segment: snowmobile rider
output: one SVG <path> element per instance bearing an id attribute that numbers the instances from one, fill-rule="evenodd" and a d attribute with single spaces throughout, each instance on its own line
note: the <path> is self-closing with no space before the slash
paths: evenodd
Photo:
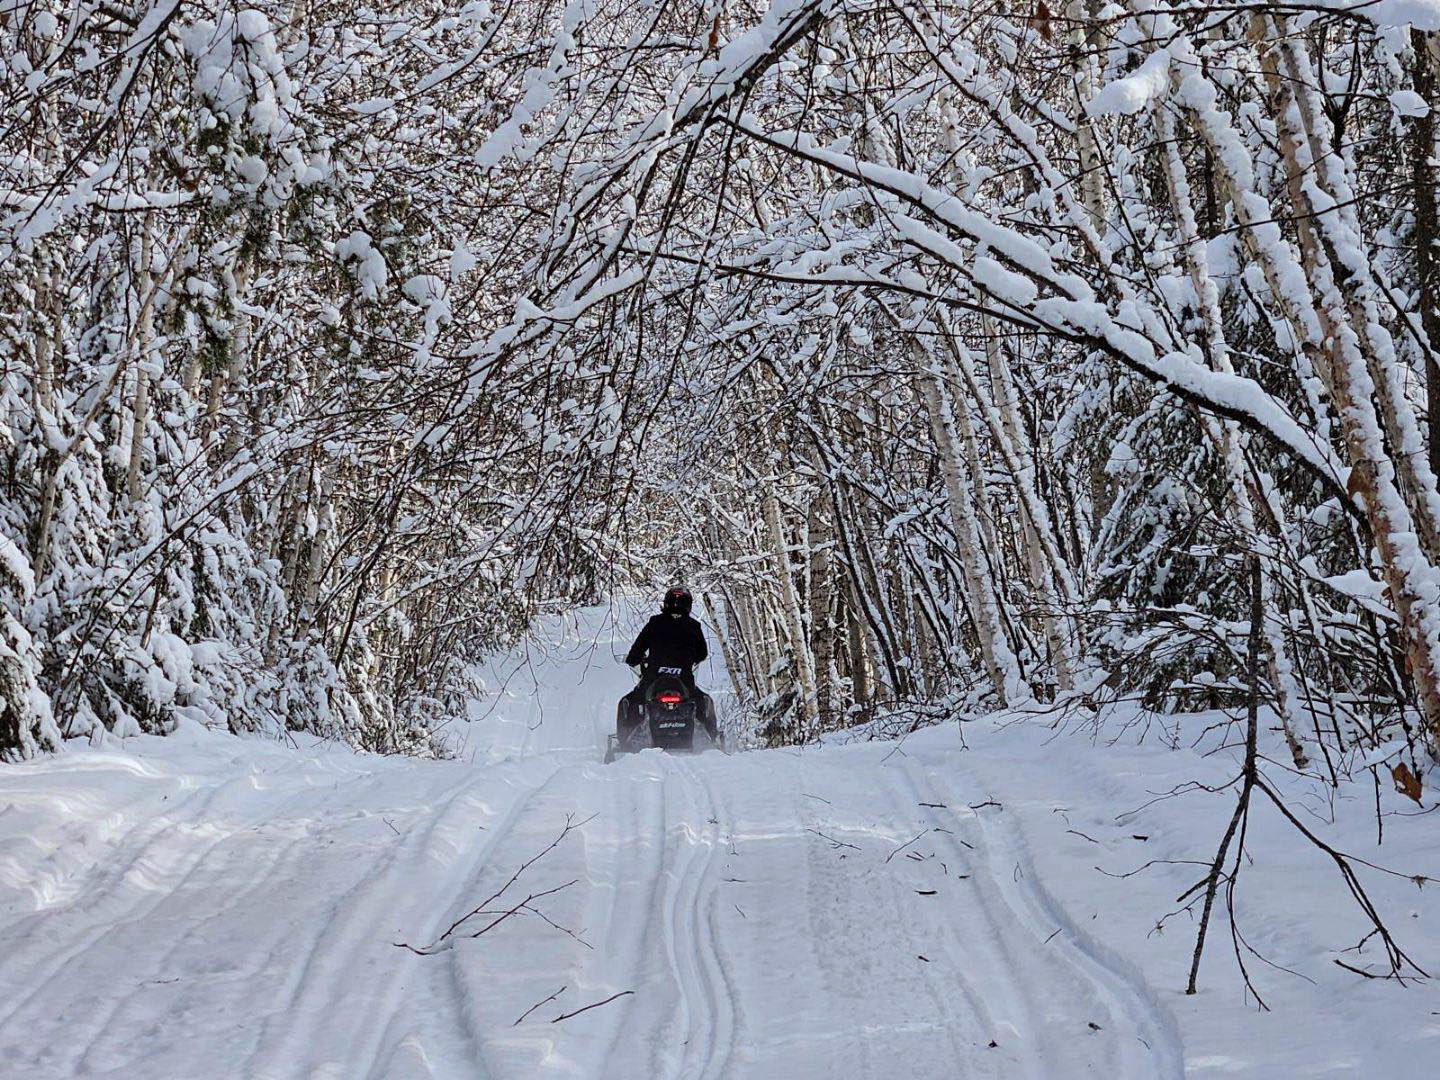
<path id="1" fill-rule="evenodd" d="M 693 605 L 692 595 L 684 585 L 676 585 L 667 590 L 663 598 L 661 613 L 651 617 L 634 641 L 625 658 L 627 666 L 642 666 L 640 682 L 620 703 L 617 728 L 622 734 L 638 724 L 648 687 L 661 675 L 677 675 L 698 700 L 700 718 L 712 740 L 718 738 L 713 700 L 695 685 L 694 668 L 709 655 L 701 624 L 690 615 Z"/>

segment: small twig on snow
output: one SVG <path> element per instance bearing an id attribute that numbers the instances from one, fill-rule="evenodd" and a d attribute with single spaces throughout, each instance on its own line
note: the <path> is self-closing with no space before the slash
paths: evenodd
<path id="1" fill-rule="evenodd" d="M 455 921 L 440 937 L 437 942 L 443 942 L 464 922 L 488 908 L 490 904 L 501 896 L 536 862 L 559 846 L 570 832 L 592 821 L 596 815 L 593 814 L 576 824 L 572 815 L 567 815 L 565 824 L 560 833 L 547 847 L 521 865 L 511 876 L 502 887 L 470 912 Z"/>
<path id="2" fill-rule="evenodd" d="M 889 854 L 884 861 L 887 863 L 898 853 L 908 847 L 930 831 L 928 828 L 922 831 L 893 850 Z"/>
<path id="3" fill-rule="evenodd" d="M 544 1005 L 558 998 L 568 988 L 568 984 L 566 984 L 546 998 L 530 1006 L 517 1020 L 512 1023 L 512 1027 L 517 1025 L 523 1021 L 532 1013 Z"/>
<path id="4" fill-rule="evenodd" d="M 588 1005 L 569 1013 L 562 1014 L 549 1021 L 553 1023 L 557 1023 L 609 1003 L 621 997 L 634 994 L 635 990 L 626 990 L 617 993 L 606 999 Z"/>
<path id="5" fill-rule="evenodd" d="M 840 841 L 817 829 L 812 828 L 805 830 L 819 836 L 826 840 L 835 848 L 839 848 L 844 847 L 859 851 L 861 849 L 856 845 Z"/>

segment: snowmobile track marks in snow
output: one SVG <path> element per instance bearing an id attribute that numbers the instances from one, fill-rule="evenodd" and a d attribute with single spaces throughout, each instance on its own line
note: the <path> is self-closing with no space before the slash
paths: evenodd
<path id="1" fill-rule="evenodd" d="M 25 991 L 0 994 L 0 1061 L 18 1063 L 29 1080 L 59 1080 L 81 1071 L 120 1076 L 244 1076 L 259 1080 L 630 1080 L 851 1080 L 1100 1077 L 1110 1080 L 1172 1080 L 1181 1074 L 1181 1049 L 1170 1012 L 1140 974 L 1088 936 L 1038 877 L 1019 826 L 1028 808 L 968 810 L 986 796 L 978 764 L 931 741 L 913 755 L 873 743 L 694 757 L 641 752 L 606 769 L 593 759 L 625 672 L 545 661 L 534 702 L 508 695 L 501 715 L 470 728 L 477 761 L 425 762 L 357 756 L 316 745 L 305 751 L 221 739 L 142 743 L 140 753 L 85 752 L 0 775 L 18 822 L 65 822 L 0 855 L 10 913 L 0 927 L 0 984 Z M 536 865 L 506 899 L 573 881 L 536 916 L 510 919 L 494 933 L 420 957 L 392 943 L 426 944 L 498 888 L 564 826 L 599 814 Z"/>
<path id="2" fill-rule="evenodd" d="M 440 799 L 441 809 L 423 825 L 384 847 L 331 906 L 329 918 L 298 947 L 304 952 L 283 992 L 285 1004 L 270 1013 L 247 1075 L 274 1079 L 299 1075 L 307 1068 L 323 1067 L 332 1060 L 330 1047 L 342 1048 L 364 1064 L 351 1065 L 358 1075 L 369 1075 L 379 1050 L 374 1044 L 384 1029 L 375 1019 L 393 1012 L 391 989 L 396 979 L 385 980 L 389 985 L 357 984 L 355 965 L 365 954 L 390 946 L 381 936 L 397 897 L 404 895 L 403 881 L 412 866 L 428 854 L 436 830 L 472 783 L 466 780 L 452 786 Z"/>
<path id="3" fill-rule="evenodd" d="M 107 847 L 123 852 L 96 884 L 83 889 L 83 902 L 47 906 L 23 918 L 13 934 L 20 943 L 9 947 L 0 962 L 0 982 L 25 988 L 26 993 L 15 995 L 13 1006 L 0 1019 L 0 1031 L 18 1030 L 21 1025 L 56 1029 L 55 1046 L 66 1046 L 76 1039 L 75 1029 L 66 1025 L 78 1017 L 58 1017 L 51 987 L 63 978 L 67 979 L 118 930 L 142 924 L 201 867 L 209 853 L 226 838 L 226 831 L 216 828 L 192 830 L 189 819 L 204 821 L 226 784 L 210 788 L 192 788 L 184 798 L 166 807 L 163 816 L 145 820 L 104 842 Z M 73 945 L 55 951 L 48 929 L 64 927 Z M 177 830 L 205 839 L 202 845 L 174 850 Z M 17 973 L 9 969 L 24 964 L 30 956 L 30 967 Z M 67 929 L 78 921 L 82 928 Z"/>
<path id="4" fill-rule="evenodd" d="M 1024 966 L 1047 967 L 1052 970 L 1006 989 L 1032 1016 L 1032 1032 L 1045 1033 L 1048 1019 L 1040 1015 L 1034 989 L 1041 986 L 1052 992 L 1063 976 L 1055 970 L 1058 958 L 1079 989 L 1070 999 L 1081 1003 L 1093 1001 L 1111 1030 L 1133 1029 L 1133 1039 L 1110 1039 L 1100 1045 L 1115 1055 L 1108 1065 L 1108 1075 L 1124 1077 L 1184 1078 L 1183 1053 L 1175 1020 L 1139 972 L 1099 948 L 1042 886 L 1022 838 L 1001 811 L 973 810 L 955 791 L 956 778 L 941 777 L 932 768 L 907 764 L 901 767 L 915 802 L 967 807 L 958 820 L 972 819 L 976 827 L 965 834 L 975 845 L 987 871 L 972 877 L 1001 942 L 1019 926 L 1034 939 L 1028 950 L 1024 941 L 1006 943 L 1007 961 L 998 969 L 1015 973 Z M 964 857 L 952 831 L 939 834 L 955 858 Z M 933 808 L 922 808 L 934 824 L 953 831 L 954 819 L 942 824 Z M 1037 1060 L 1035 1076 L 1052 1076 L 1053 1065 Z M 954 754 L 947 765 L 959 765 Z"/>
<path id="5" fill-rule="evenodd" d="M 734 1009 L 715 938 L 713 919 L 722 830 L 718 808 L 705 780 L 690 760 L 657 753 L 630 758 L 623 776 L 606 771 L 606 784 L 621 800 L 632 801 L 637 790 L 643 794 L 620 826 L 628 830 L 633 854 L 617 866 L 618 881 L 643 882 L 646 896 L 632 905 L 620 894 L 609 913 L 612 921 L 604 932 L 606 957 L 597 958 L 597 975 L 616 987 L 636 990 L 618 1012 L 606 1063 L 597 1075 L 622 1076 L 635 1073 L 686 1080 L 707 1080 L 721 1076 L 734 1044 Z M 622 984 L 603 966 L 628 957 L 629 981 Z M 646 1039 L 648 1033 L 648 1058 L 644 1065 L 632 1059 Z M 638 927 L 632 913 L 637 910 L 649 912 Z"/>
<path id="6" fill-rule="evenodd" d="M 668 767 L 685 781 L 683 785 L 690 807 L 689 820 L 682 824 L 676 845 L 688 850 L 684 867 L 668 899 L 667 946 L 672 969 L 680 989 L 686 1033 L 677 1078 L 704 1080 L 721 1076 L 734 1045 L 734 1008 L 719 957 L 714 918 L 716 879 L 722 847 L 719 810 L 709 784 L 690 762 L 674 758 Z"/>

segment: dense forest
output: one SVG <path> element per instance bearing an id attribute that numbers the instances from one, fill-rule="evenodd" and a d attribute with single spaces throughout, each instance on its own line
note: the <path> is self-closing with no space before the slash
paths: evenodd
<path id="1" fill-rule="evenodd" d="M 750 739 L 783 745 L 863 721 L 883 730 L 1005 704 L 1081 715 L 1123 696 L 1162 712 L 1242 705 L 1256 683 L 1298 766 L 1336 781 L 1385 747 L 1401 781 L 1440 747 L 1440 285 L 1436 198 L 1440 7 L 1414 0 L 1234 4 L 841 0 L 586 0 L 186 3 L 181 0 L 5 0 L 0 6 L 0 620 L 0 754 L 23 759 L 96 731 L 162 733 L 184 718 L 240 732 L 281 727 L 339 736 L 367 749 L 439 753 L 436 725 L 462 705 L 475 656 L 517 637 L 537 614 L 633 587 L 686 579 L 722 648 Z"/>
<path id="2" fill-rule="evenodd" d="M 1399 1076 L 1437 1057 L 1440 843 L 1440 0 L 0 0 L 0 1066 L 26 1075 L 724 1080 Z"/>

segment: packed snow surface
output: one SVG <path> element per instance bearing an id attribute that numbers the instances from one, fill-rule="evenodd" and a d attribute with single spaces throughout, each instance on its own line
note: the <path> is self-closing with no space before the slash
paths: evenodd
<path id="1" fill-rule="evenodd" d="M 551 623 L 542 637 L 487 669 L 493 692 L 455 735 L 455 760 L 384 759 L 310 741 L 297 747 L 192 729 L 74 751 L 0 772 L 0 1073 L 7 1077 L 488 1078 L 1069 1078 L 1401 1076 L 1440 1056 L 1440 1010 L 1433 989 L 1358 978 L 1331 962 L 1366 932 L 1329 862 L 1258 806 L 1236 902 L 1247 942 L 1285 972 L 1250 957 L 1251 972 L 1273 1012 L 1259 1012 L 1243 993 L 1220 910 L 1196 997 L 1181 994 L 1194 936 L 1188 914 L 1160 921 L 1201 873 L 1234 804 L 1228 793 L 1155 800 L 1184 782 L 1223 783 L 1234 771 L 1228 751 L 1203 757 L 1160 721 L 1091 737 L 1032 718 L 1001 718 L 921 731 L 903 740 L 682 758 L 651 751 L 602 766 L 603 738 L 630 677 L 618 660 L 641 613 L 593 611 Z M 1310 828 L 1374 861 L 1435 875 L 1435 826 L 1385 794 L 1387 844 L 1375 849 L 1372 791 L 1334 796 L 1295 778 Z M 1373 873 L 1364 879 L 1403 945 L 1422 963 L 1440 953 L 1434 890 Z M 1378 964 L 1370 947 L 1342 955 L 1360 969 Z M 701 678 L 721 691 L 725 675 L 715 668 Z"/>

